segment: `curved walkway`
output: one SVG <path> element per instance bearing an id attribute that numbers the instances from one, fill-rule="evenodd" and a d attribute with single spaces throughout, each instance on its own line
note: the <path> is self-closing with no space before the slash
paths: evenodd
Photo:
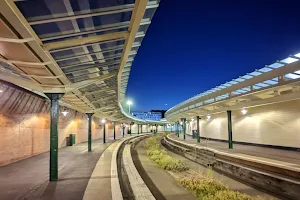
<path id="1" fill-rule="evenodd" d="M 76 200 L 81 200 L 83 197 L 87 186 L 93 171 L 101 155 L 106 156 L 102 153 L 115 141 L 111 138 L 107 138 L 107 144 L 103 144 L 101 139 L 93 141 L 93 152 L 87 152 L 87 143 L 80 143 L 75 146 L 59 149 L 59 156 L 58 160 L 59 164 L 59 181 L 55 182 L 48 182 L 49 164 L 49 152 L 44 153 L 33 157 L 22 160 L 0 168 L 0 199 L 18 200 L 25 199 L 29 200 L 38 199 L 53 199 Z M 109 165 L 107 174 L 100 175 L 105 178 L 106 176 L 108 185 L 103 185 L 104 189 L 110 186 L 110 163 L 104 162 Z"/>

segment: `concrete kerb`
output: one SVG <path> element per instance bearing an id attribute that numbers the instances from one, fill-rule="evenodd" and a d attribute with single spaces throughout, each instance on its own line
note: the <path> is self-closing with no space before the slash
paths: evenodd
<path id="1" fill-rule="evenodd" d="M 135 140 L 130 143 L 132 144 L 126 144 L 123 153 L 123 162 L 126 174 L 127 174 L 129 180 L 130 186 L 133 192 L 133 194 L 136 200 L 155 200 L 155 198 L 141 177 L 136 168 L 133 162 L 131 152 L 131 145 L 133 145 L 134 144 L 136 140 L 134 139 Z"/>
<path id="2" fill-rule="evenodd" d="M 268 191 L 274 195 L 290 199 L 299 199 L 300 193 L 300 183 L 299 179 L 294 179 L 298 175 L 297 169 L 290 170 L 295 174 L 288 176 L 285 175 L 284 170 L 289 170 L 284 167 L 279 166 L 275 163 L 271 163 L 263 160 L 260 160 L 259 157 L 255 158 L 248 158 L 248 156 L 236 155 L 229 153 L 209 148 L 199 146 L 195 146 L 195 144 L 189 144 L 185 142 L 179 141 L 173 138 L 168 135 L 164 140 L 168 145 L 176 144 L 177 146 L 181 146 L 184 148 L 188 148 L 195 151 L 195 156 L 190 157 L 188 153 L 183 153 L 183 157 L 184 156 L 200 164 L 202 159 L 204 159 L 202 155 L 199 161 L 197 154 L 204 150 L 214 154 L 209 156 L 216 158 L 212 166 L 213 170 L 216 170 L 228 175 L 231 177 L 234 177 L 243 182 L 248 183 L 255 187 L 262 188 L 267 191 Z M 273 172 L 277 168 L 278 173 Z M 243 160 L 243 162 L 239 161 Z"/>
<path id="3" fill-rule="evenodd" d="M 187 146 L 193 149 L 197 148 L 197 149 L 210 151 L 216 154 L 222 155 L 235 158 L 253 162 L 257 162 L 261 164 L 269 165 L 270 166 L 282 168 L 284 169 L 293 171 L 299 173 L 300 171 L 300 169 L 298 168 L 293 167 L 289 166 L 286 166 L 287 163 L 279 161 L 274 160 L 274 162 L 270 162 L 260 159 L 258 158 L 260 157 L 251 158 L 251 157 L 247 155 L 247 156 L 236 155 L 221 151 L 207 147 L 197 146 L 199 145 L 190 144 L 176 140 L 170 137 L 168 134 L 167 139 L 173 142 L 174 144 L 174 142 L 182 144 L 183 146 Z M 253 155 L 252 157 L 254 157 Z"/>
<path id="4" fill-rule="evenodd" d="M 112 200 L 118 200 L 123 199 L 123 198 L 119 181 L 117 167 L 117 154 L 120 148 L 125 141 L 138 137 L 143 135 L 134 135 L 136 136 L 132 136 L 125 138 L 123 138 L 113 143 L 103 152 L 96 165 L 94 169 L 90 178 L 84 194 L 83 200 L 91 200 L 98 199 L 102 194 L 103 196 L 103 189 L 107 190 L 107 188 L 103 188 L 101 184 L 97 183 L 98 182 L 102 180 L 98 178 L 106 176 L 107 176 L 107 174 L 103 174 L 104 172 L 104 167 L 108 167 L 105 165 L 106 159 L 107 161 L 107 155 L 105 158 L 105 154 L 110 154 L 108 153 L 112 152 L 110 167 L 111 167 L 111 172 L 110 176 L 111 182 L 111 194 Z"/>

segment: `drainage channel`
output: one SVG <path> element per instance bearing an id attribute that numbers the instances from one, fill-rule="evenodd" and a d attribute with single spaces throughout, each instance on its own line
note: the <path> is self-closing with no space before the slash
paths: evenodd
<path id="1" fill-rule="evenodd" d="M 120 148 L 117 155 L 117 164 L 118 176 L 123 199 L 128 200 L 137 200 L 146 198 L 147 199 L 160 199 L 162 198 L 157 198 L 153 196 L 151 191 L 148 189 L 148 185 L 144 183 L 144 178 L 140 176 L 140 171 L 136 168 L 136 164 L 134 162 L 135 158 L 134 154 L 135 154 L 132 150 L 135 144 L 147 137 L 149 135 L 141 135 L 134 138 L 132 138 L 124 142 Z"/>

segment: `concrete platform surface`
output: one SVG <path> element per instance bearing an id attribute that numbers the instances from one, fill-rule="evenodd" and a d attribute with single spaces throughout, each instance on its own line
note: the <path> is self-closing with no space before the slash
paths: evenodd
<path id="1" fill-rule="evenodd" d="M 196 139 L 193 139 L 191 135 L 186 135 L 186 140 L 183 139 L 183 134 L 181 133 L 178 138 L 175 134 L 171 134 L 170 137 L 177 140 L 191 144 L 195 144 L 203 147 L 207 147 L 236 155 L 243 156 L 247 158 L 258 159 L 267 162 L 274 163 L 280 166 L 286 166 L 290 168 L 294 168 L 295 170 L 300 171 L 300 152 L 280 149 L 271 148 L 249 145 L 233 144 L 233 149 L 228 149 L 228 143 L 222 142 L 203 139 L 202 138 L 199 144 Z"/>
<path id="2" fill-rule="evenodd" d="M 55 182 L 49 182 L 49 152 L 44 153 L 33 157 L 22 160 L 0 168 L 0 200 L 26 200 L 45 199 L 82 200 L 86 188 L 92 173 L 101 155 L 111 144 L 114 141 L 113 138 L 107 138 L 107 143 L 103 144 L 101 139 L 93 141 L 92 148 L 93 152 L 87 152 L 87 143 L 81 143 L 71 147 L 67 147 L 59 149 L 58 157 L 59 167 L 59 181 Z M 110 186 L 110 180 L 108 175 L 109 183 Z"/>

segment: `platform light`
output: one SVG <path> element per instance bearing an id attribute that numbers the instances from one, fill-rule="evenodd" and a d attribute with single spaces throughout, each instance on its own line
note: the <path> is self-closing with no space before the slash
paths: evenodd
<path id="1" fill-rule="evenodd" d="M 4 90 L 0 90 L 0 93 L 4 92 L 2 91 Z"/>
<path id="2" fill-rule="evenodd" d="M 65 110 L 62 112 L 63 116 L 66 116 L 69 112 Z"/>
<path id="3" fill-rule="evenodd" d="M 100 121 L 104 124 L 107 122 L 105 121 L 107 120 L 103 119 Z"/>
<path id="4" fill-rule="evenodd" d="M 207 115 L 207 116 L 208 121 L 211 117 L 211 115 Z"/>
<path id="5" fill-rule="evenodd" d="M 246 109 L 242 109 L 241 112 L 244 116 L 248 111 Z"/>

